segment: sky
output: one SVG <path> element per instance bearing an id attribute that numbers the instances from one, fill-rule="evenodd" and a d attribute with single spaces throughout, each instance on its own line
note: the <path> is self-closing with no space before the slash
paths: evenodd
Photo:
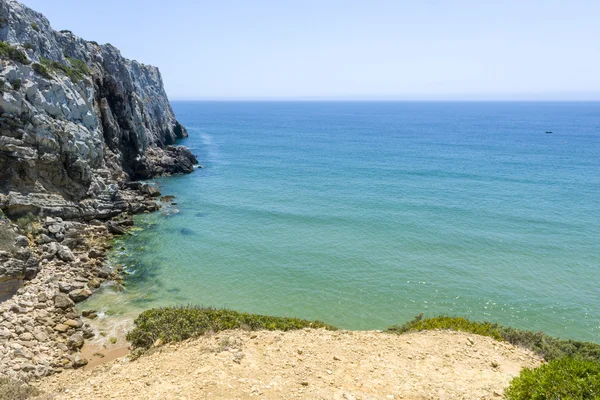
<path id="1" fill-rule="evenodd" d="M 258 100 L 290 99 L 297 100 L 600 100 L 600 0 L 358 0 L 111 0 L 93 1 L 71 0 L 20 0 L 25 4 L 47 16 L 55 30 L 68 29 L 85 39 L 115 45 L 125 56 L 160 68 L 168 95 L 171 99 Z"/>

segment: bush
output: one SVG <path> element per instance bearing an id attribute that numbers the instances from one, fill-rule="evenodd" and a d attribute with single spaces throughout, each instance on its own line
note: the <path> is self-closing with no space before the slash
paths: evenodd
<path id="1" fill-rule="evenodd" d="M 534 369 L 525 369 L 521 371 L 520 375 L 512 380 L 509 387 L 505 392 L 505 398 L 509 400 L 552 400 L 556 399 L 565 400 L 573 400 L 596 399 L 600 398 L 600 363 L 566 357 L 551 362 Z"/>
<path id="2" fill-rule="evenodd" d="M 39 390 L 31 386 L 26 385 L 20 382 L 4 377 L 0 377 L 0 400 L 25 400 L 31 397 L 36 396 L 40 394 Z"/>
<path id="3" fill-rule="evenodd" d="M 40 32 L 40 29 L 38 25 L 34 22 L 33 23 L 32 21 L 31 26 L 36 32 Z"/>
<path id="4" fill-rule="evenodd" d="M 14 90 L 18 90 L 21 88 L 22 84 L 22 80 L 17 78 L 10 81 L 11 85 Z"/>
<path id="5" fill-rule="evenodd" d="M 461 317 L 438 316 L 440 317 L 423 319 L 423 313 L 412 320 L 400 326 L 396 325 L 388 328 L 387 332 L 399 334 L 414 331 L 441 329 L 446 329 L 467 332 L 509 342 L 514 345 L 530 349 L 548 361 L 564 357 L 572 357 L 600 362 L 600 344 L 571 340 L 561 340 L 542 333 L 512 328 L 489 322 L 474 322 Z"/>
<path id="6" fill-rule="evenodd" d="M 135 327 L 127 336 L 127 340 L 131 342 L 134 348 L 148 349 L 160 338 L 164 343 L 181 341 L 186 339 L 200 336 L 208 332 L 217 332 L 230 329 L 265 330 L 277 330 L 286 331 L 307 328 L 325 328 L 331 330 L 338 329 L 319 321 L 311 321 L 293 318 L 276 317 L 261 315 L 241 313 L 226 309 L 216 309 L 197 307 L 175 307 L 171 308 L 152 309 L 141 313 L 135 321 Z"/>
<path id="7" fill-rule="evenodd" d="M 77 59 L 66 57 L 70 65 L 71 66 L 65 65 L 57 61 L 51 60 L 41 57 L 40 58 L 40 62 L 47 70 L 51 70 L 58 73 L 62 73 L 70 78 L 74 82 L 81 80 L 85 75 L 89 75 L 90 72 L 86 64 L 82 61 Z"/>
<path id="8" fill-rule="evenodd" d="M 44 65 L 38 63 L 34 63 L 32 66 L 33 70 L 40 75 L 48 79 L 52 79 L 53 78 L 49 71 L 48 70 Z"/>
<path id="9" fill-rule="evenodd" d="M 420 314 L 412 320 L 400 326 L 396 325 L 387 329 L 387 332 L 399 334 L 406 333 L 412 331 L 434 330 L 438 329 L 445 330 L 451 330 L 467 332 L 491 337 L 499 341 L 503 339 L 498 325 L 492 323 L 486 322 L 481 323 L 472 321 L 462 317 L 454 317 L 442 316 L 434 318 L 423 319 L 423 314 Z"/>
<path id="10" fill-rule="evenodd" d="M 21 230 L 27 233 L 33 233 L 37 232 L 36 223 L 40 220 L 33 214 L 29 212 L 17 218 L 14 222 Z"/>
<path id="11" fill-rule="evenodd" d="M 27 65 L 31 63 L 24 52 L 0 40 L 0 56 L 3 57 L 8 58 L 16 62 Z"/>

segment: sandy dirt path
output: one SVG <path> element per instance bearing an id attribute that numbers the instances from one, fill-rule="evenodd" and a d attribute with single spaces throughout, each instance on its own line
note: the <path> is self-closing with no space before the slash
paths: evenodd
<path id="1" fill-rule="evenodd" d="M 73 371 L 45 379 L 40 385 L 41 390 L 54 395 L 45 397 L 60 399 L 374 399 L 501 399 L 503 391 L 523 367 L 539 366 L 540 359 L 529 351 L 485 337 L 457 332 L 435 331 L 396 335 L 370 331 L 348 331 L 302 330 L 287 333 L 262 331 L 256 332 L 228 331 L 175 345 L 163 346 L 135 361 L 123 359 L 89 370 Z"/>

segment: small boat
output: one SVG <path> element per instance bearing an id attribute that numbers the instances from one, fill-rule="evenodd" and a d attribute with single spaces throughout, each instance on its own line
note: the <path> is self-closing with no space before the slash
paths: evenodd
<path id="1" fill-rule="evenodd" d="M 544 133 L 548 134 L 552 134 L 554 132 L 551 131 L 547 131 Z"/>

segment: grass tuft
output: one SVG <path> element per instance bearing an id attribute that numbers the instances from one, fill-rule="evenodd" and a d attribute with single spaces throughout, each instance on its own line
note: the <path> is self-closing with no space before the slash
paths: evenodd
<path id="1" fill-rule="evenodd" d="M 520 375 L 512 380 L 509 387 L 505 392 L 505 399 L 510 400 L 553 400 L 557 399 L 566 400 L 600 399 L 600 363 L 592 361 L 564 357 L 550 362 L 535 369 L 525 369 L 521 371 Z"/>
<path id="2" fill-rule="evenodd" d="M 33 70 L 40 75 L 48 79 L 52 79 L 53 78 L 48 69 L 43 65 L 38 63 L 34 63 L 32 66 Z"/>
<path id="3" fill-rule="evenodd" d="M 338 329 L 319 321 L 311 321 L 294 318 L 277 317 L 236 312 L 228 309 L 217 309 L 198 307 L 173 307 L 171 308 L 152 309 L 141 313 L 135 321 L 135 327 L 127 336 L 127 340 L 131 342 L 134 348 L 148 349 L 159 339 L 164 343 L 180 341 L 200 336 L 208 332 L 217 332 L 230 329 L 265 330 L 278 330 L 283 331 L 296 330 L 304 328 L 323 328 L 331 330 Z"/>
<path id="4" fill-rule="evenodd" d="M 85 76 L 90 75 L 90 71 L 86 64 L 82 61 L 74 58 L 66 57 L 69 64 L 68 66 L 57 61 L 51 60 L 41 57 L 40 58 L 40 62 L 42 66 L 46 68 L 46 71 L 52 71 L 57 73 L 61 73 L 69 77 L 71 81 L 76 82 L 82 80 Z"/>
<path id="5" fill-rule="evenodd" d="M 0 40 L 0 57 L 7 58 L 19 63 L 27 65 L 31 63 L 26 54 L 22 51 Z"/>
<path id="6" fill-rule="evenodd" d="M 387 332 L 399 334 L 415 331 L 446 329 L 471 333 L 491 337 L 497 340 L 505 341 L 514 345 L 530 349 L 548 361 L 566 357 L 576 358 L 600 362 L 600 344 L 571 340 L 563 340 L 549 336 L 541 332 L 537 332 L 512 328 L 489 322 L 475 322 L 462 317 L 456 317 L 442 316 L 424 319 L 422 313 L 412 320 L 402 325 L 389 327 Z"/>

